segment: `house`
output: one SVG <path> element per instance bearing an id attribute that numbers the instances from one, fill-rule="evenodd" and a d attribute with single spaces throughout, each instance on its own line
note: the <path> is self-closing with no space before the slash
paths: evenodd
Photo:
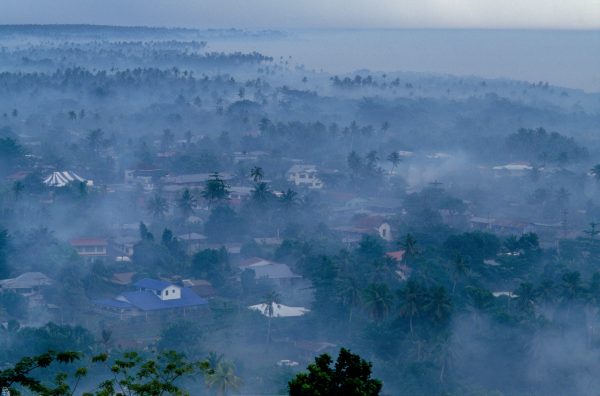
<path id="1" fill-rule="evenodd" d="M 217 292 L 209 281 L 200 279 L 183 279 L 182 283 L 184 287 L 188 287 L 200 296 L 204 298 L 209 298 L 217 296 Z"/>
<path id="2" fill-rule="evenodd" d="M 134 283 L 137 290 L 123 293 L 112 299 L 100 299 L 94 301 L 95 306 L 103 311 L 117 313 L 122 317 L 125 315 L 129 316 L 144 315 L 148 316 L 148 313 L 168 311 L 182 311 L 184 315 L 187 310 L 194 310 L 205 307 L 208 304 L 206 300 L 201 297 L 188 287 L 182 287 L 170 282 L 145 278 Z"/>
<path id="3" fill-rule="evenodd" d="M 271 262 L 271 261 L 257 257 L 253 257 L 241 261 L 238 266 L 242 269 L 245 269 L 251 266 L 256 265 L 267 265 L 273 262 Z"/>
<path id="4" fill-rule="evenodd" d="M 162 180 L 166 186 L 176 186 L 182 189 L 204 188 L 206 183 L 211 177 L 214 174 L 210 173 L 199 173 L 195 174 L 173 175 L 166 175 Z M 222 180 L 228 181 L 232 179 L 231 174 L 223 173 L 218 175 Z"/>
<path id="5" fill-rule="evenodd" d="M 77 251 L 78 255 L 82 257 L 87 260 L 102 259 L 106 258 L 108 255 L 107 246 L 108 248 L 108 241 L 105 239 L 93 238 L 87 239 L 74 239 L 70 241 L 70 245 Z"/>
<path id="6" fill-rule="evenodd" d="M 335 353 L 336 344 L 331 343 L 327 342 L 320 342 L 304 340 L 299 340 L 294 342 L 293 346 L 296 348 L 299 354 L 304 360 L 308 361 L 312 360 L 316 356 L 325 353 L 331 354 Z"/>
<path id="7" fill-rule="evenodd" d="M 58 172 L 54 172 L 43 179 L 43 184 L 49 187 L 58 187 L 56 188 L 64 187 L 72 183 L 84 183 L 88 186 L 93 186 L 93 181 L 85 179 L 75 173 L 71 171 L 62 171 Z"/>
<path id="8" fill-rule="evenodd" d="M 293 183 L 297 186 L 302 186 L 307 187 L 311 189 L 319 189 L 323 188 L 323 183 L 318 177 L 318 171 L 316 165 L 304 165 L 296 164 L 291 167 L 286 174 L 287 180 Z"/>
<path id="9" fill-rule="evenodd" d="M 262 157 L 264 157 L 268 155 L 268 153 L 264 151 L 254 151 L 248 152 L 242 151 L 244 152 L 234 152 L 234 156 L 233 157 L 234 163 L 245 162 L 254 162 L 258 160 Z"/>
<path id="10" fill-rule="evenodd" d="M 184 245 L 186 250 L 189 254 L 193 254 L 199 251 L 206 243 L 207 238 L 205 235 L 193 232 L 182 234 L 177 236 L 177 239 Z"/>
<path id="11" fill-rule="evenodd" d="M 296 281 L 301 279 L 302 277 L 292 272 L 290 268 L 285 264 L 273 262 L 259 258 L 253 258 L 243 261 L 239 268 L 243 269 L 249 269 L 254 271 L 256 281 L 257 280 L 268 280 L 273 282 L 280 286 L 292 286 Z"/>
<path id="12" fill-rule="evenodd" d="M 344 240 L 359 241 L 362 239 L 362 235 L 369 234 L 375 234 L 385 241 L 391 242 L 393 239 L 392 229 L 390 224 L 382 216 L 373 216 L 361 215 L 353 219 L 354 225 L 333 227 L 332 230 L 339 232 L 343 235 Z"/>
<path id="13" fill-rule="evenodd" d="M 5 291 L 12 291 L 25 296 L 30 296 L 38 292 L 43 288 L 52 285 L 53 281 L 44 274 L 40 272 L 25 272 L 17 277 L 8 279 L 0 280 L 0 290 Z"/>
<path id="14" fill-rule="evenodd" d="M 520 177 L 529 174 L 533 169 L 533 167 L 527 164 L 521 163 L 512 163 L 510 164 L 494 166 L 492 169 L 496 177 L 505 176 L 516 176 Z"/>
<path id="15" fill-rule="evenodd" d="M 276 237 L 261 237 L 257 238 L 254 238 L 254 242 L 260 246 L 269 247 L 276 247 L 280 246 L 283 242 L 282 238 Z"/>
<path id="16" fill-rule="evenodd" d="M 229 192 L 229 197 L 232 201 L 236 202 L 240 202 L 247 198 L 249 198 L 251 195 L 253 188 L 244 186 L 232 186 L 228 188 Z"/>
<path id="17" fill-rule="evenodd" d="M 400 263 L 403 259 L 405 252 L 404 250 L 400 250 L 396 251 L 387 252 L 386 255 L 386 256 Z"/>
<path id="18" fill-rule="evenodd" d="M 503 235 L 520 235 L 535 231 L 535 225 L 526 222 L 510 220 L 476 217 L 471 217 L 469 220 L 469 227 L 473 230 L 491 232 Z"/>
<path id="19" fill-rule="evenodd" d="M 155 186 L 159 183 L 160 179 L 166 175 L 166 171 L 159 169 L 130 169 L 124 171 L 124 180 L 125 184 L 131 186 L 135 186 L 140 185 L 145 191 L 150 191 L 154 190 Z"/>
<path id="20" fill-rule="evenodd" d="M 138 273 L 134 272 L 120 272 L 118 273 L 114 273 L 110 279 L 108 281 L 116 285 L 123 286 L 130 285 L 133 281 L 133 277 Z"/>
<path id="21" fill-rule="evenodd" d="M 134 251 L 134 247 L 140 240 L 140 236 L 119 236 L 112 240 L 114 248 L 121 254 L 129 257 L 133 256 Z"/>

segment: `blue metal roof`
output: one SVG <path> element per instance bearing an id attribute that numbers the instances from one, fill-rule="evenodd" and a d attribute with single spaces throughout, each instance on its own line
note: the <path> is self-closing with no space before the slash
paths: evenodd
<path id="1" fill-rule="evenodd" d="M 111 308 L 121 308 L 125 309 L 136 308 L 145 311 L 151 311 L 167 309 L 190 307 L 198 306 L 207 304 L 206 300 L 196 294 L 190 288 L 181 288 L 181 298 L 169 300 L 162 300 L 151 291 L 135 291 L 122 293 L 121 297 L 125 298 L 129 303 L 113 299 L 96 300 L 95 303 L 99 305 Z"/>
<path id="2" fill-rule="evenodd" d="M 134 286 L 140 288 L 151 290 L 155 290 L 160 291 L 168 287 L 173 285 L 174 284 L 168 282 L 149 278 L 144 278 L 134 283 Z"/>
<path id="3" fill-rule="evenodd" d="M 114 299 L 99 299 L 94 301 L 95 304 L 111 308 L 115 308 L 124 309 L 132 308 L 134 307 L 130 304 L 126 302 Z"/>

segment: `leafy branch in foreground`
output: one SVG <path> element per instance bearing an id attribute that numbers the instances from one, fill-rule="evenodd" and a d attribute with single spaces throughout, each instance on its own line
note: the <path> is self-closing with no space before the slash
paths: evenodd
<path id="1" fill-rule="evenodd" d="M 105 368 L 109 378 L 100 382 L 94 390 L 83 392 L 82 396 L 156 396 L 169 395 L 182 396 L 190 394 L 181 388 L 177 383 L 182 377 L 191 375 L 196 372 L 212 376 L 208 361 L 188 361 L 185 356 L 174 351 L 166 351 L 150 357 L 145 356 L 136 352 L 126 352 L 113 360 L 108 354 L 101 354 L 91 358 L 90 365 L 101 365 L 100 369 Z M 12 395 L 20 395 L 19 390 L 25 389 L 34 394 L 46 396 L 71 396 L 75 394 L 82 378 L 88 374 L 88 368 L 84 367 L 77 368 L 74 373 L 70 375 L 65 372 L 61 372 L 55 376 L 54 384 L 48 384 L 34 376 L 34 372 L 41 372 L 54 363 L 70 364 L 81 359 L 82 355 L 77 352 L 65 352 L 59 353 L 51 351 L 38 356 L 23 358 L 11 368 L 0 371 L 0 388 L 9 390 Z M 69 379 L 73 380 L 72 384 L 67 383 Z"/>
<path id="2" fill-rule="evenodd" d="M 77 352 L 59 352 L 49 351 L 43 354 L 31 357 L 25 357 L 18 361 L 13 367 L 0 371 L 0 389 L 8 389 L 12 395 L 19 395 L 20 393 L 16 387 L 27 389 L 35 394 L 46 395 L 71 395 L 70 387 L 66 383 L 66 374 L 62 373 L 57 376 L 55 386 L 45 384 L 33 375 L 36 370 L 47 368 L 54 363 L 60 363 L 67 364 L 75 362 L 81 358 L 81 354 Z M 85 369 L 78 369 L 75 374 L 78 379 L 85 375 Z"/>

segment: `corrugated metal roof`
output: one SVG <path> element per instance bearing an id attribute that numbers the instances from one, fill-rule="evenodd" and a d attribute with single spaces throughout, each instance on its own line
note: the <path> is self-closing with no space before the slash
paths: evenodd
<path id="1" fill-rule="evenodd" d="M 102 299 L 94 301 L 95 304 L 102 306 L 113 308 L 129 309 L 136 308 L 143 311 L 152 311 L 168 309 L 181 308 L 199 306 L 207 304 L 206 300 L 196 294 L 188 288 L 181 288 L 181 298 L 169 300 L 162 300 L 151 291 L 141 291 L 125 292 L 115 299 Z M 122 302 L 120 299 L 127 300 Z"/>
<path id="2" fill-rule="evenodd" d="M 169 282 L 148 278 L 144 278 L 134 283 L 134 286 L 145 289 L 160 291 L 164 289 L 173 285 L 174 284 Z"/>

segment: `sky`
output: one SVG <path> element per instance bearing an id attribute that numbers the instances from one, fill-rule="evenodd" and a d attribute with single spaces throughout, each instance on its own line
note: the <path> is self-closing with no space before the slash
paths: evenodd
<path id="1" fill-rule="evenodd" d="M 286 0 L 0 0 L 0 24 L 84 23 L 89 24 L 137 25 L 208 28 L 295 29 L 300 28 L 503 28 L 536 29 L 600 29 L 600 0 L 302 0 L 298 1 Z"/>

